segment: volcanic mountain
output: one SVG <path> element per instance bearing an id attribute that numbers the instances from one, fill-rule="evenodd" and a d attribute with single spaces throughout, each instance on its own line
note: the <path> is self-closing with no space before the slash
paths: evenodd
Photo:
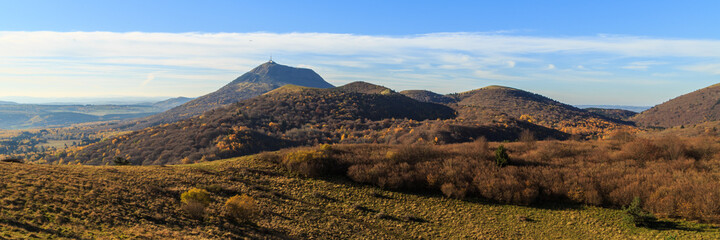
<path id="1" fill-rule="evenodd" d="M 609 118 L 580 109 L 537 94 L 513 88 L 501 86 L 489 86 L 482 88 L 457 94 L 453 96 L 458 99 L 457 108 L 460 118 L 489 121 L 506 118 L 513 118 L 530 122 L 542 126 L 559 130 L 566 133 L 584 135 L 597 135 L 610 130 L 623 127 L 629 127 L 631 123 L 616 119 Z"/>
<path id="2" fill-rule="evenodd" d="M 269 61 L 240 76 L 233 81 L 216 91 L 200 97 L 162 113 L 148 117 L 137 122 L 134 129 L 162 124 L 169 123 L 199 115 L 207 111 L 246 99 L 261 95 L 272 90 L 288 84 L 308 87 L 321 88 L 330 88 L 334 87 L 311 69 L 300 68 L 296 68 L 278 64 L 273 61 Z"/>
<path id="3" fill-rule="evenodd" d="M 655 106 L 637 115 L 631 119 L 640 125 L 646 126 L 667 127 L 697 124 L 709 121 L 715 121 L 720 120 L 720 84 L 717 84 L 677 97 L 661 104 Z"/>

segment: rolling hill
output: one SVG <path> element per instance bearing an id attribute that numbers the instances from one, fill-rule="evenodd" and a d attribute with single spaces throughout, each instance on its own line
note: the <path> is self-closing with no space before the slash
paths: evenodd
<path id="1" fill-rule="evenodd" d="M 351 141 L 358 142 L 386 142 L 392 139 L 391 134 L 406 133 L 400 125 L 405 124 L 420 125 L 418 121 L 433 119 L 451 119 L 455 117 L 455 111 L 447 106 L 430 103 L 419 102 L 399 94 L 366 94 L 383 87 L 365 83 L 352 83 L 342 87 L 327 89 L 301 87 L 289 85 L 260 96 L 242 101 L 224 108 L 212 110 L 200 116 L 174 123 L 145 129 L 103 141 L 86 147 L 76 152 L 67 153 L 59 156 L 53 161 L 63 161 L 65 158 L 85 164 L 103 165 L 109 162 L 116 157 L 123 157 L 138 165 L 161 164 L 176 164 L 182 161 L 191 162 L 212 160 L 254 153 L 266 150 L 275 150 L 283 147 L 331 142 Z"/>
<path id="2" fill-rule="evenodd" d="M 610 118 L 615 119 L 626 121 L 629 121 L 630 118 L 638 114 L 637 112 L 621 109 L 617 109 L 595 108 L 584 108 L 585 111 Z"/>
<path id="3" fill-rule="evenodd" d="M 296 68 L 278 64 L 272 61 L 269 61 L 240 76 L 233 81 L 216 91 L 202 96 L 162 113 L 154 115 L 138 121 L 131 123 L 133 129 L 138 129 L 177 121 L 200 115 L 204 112 L 246 99 L 258 96 L 287 84 L 309 87 L 320 88 L 330 88 L 334 86 L 329 84 L 320 76 L 311 69 Z"/>
<path id="4" fill-rule="evenodd" d="M 588 136 L 597 136 L 619 128 L 632 128 L 632 123 L 595 114 L 557 101 L 537 94 L 513 88 L 501 86 L 490 86 L 453 95 L 458 100 L 456 107 L 459 113 L 459 118 L 487 121 L 508 118 L 512 118 L 559 130 L 566 133 Z"/>
<path id="5" fill-rule="evenodd" d="M 404 90 L 399 93 L 416 100 L 423 102 L 429 102 L 443 104 L 447 104 L 455 102 L 456 100 L 450 97 L 429 91 L 425 90 Z"/>
<path id="6" fill-rule="evenodd" d="M 631 118 L 634 121 L 643 126 L 660 127 L 668 127 L 697 124 L 709 121 L 716 121 L 720 120 L 720 84 L 717 84 L 701 89 L 692 92 L 675 98 L 661 104 L 655 106 Z"/>
<path id="7" fill-rule="evenodd" d="M 166 100 L 154 103 L 127 105 L 57 105 L 35 104 L 0 104 L 0 129 L 22 129 L 37 128 L 60 127 L 67 127 L 74 124 L 103 121 L 125 120 L 145 117 L 162 112 L 188 101 L 190 99 L 181 97 Z"/>
<path id="8" fill-rule="evenodd" d="M 159 109 L 163 109 L 163 111 L 169 110 L 170 109 L 181 105 L 193 100 L 193 98 L 181 97 L 175 97 L 177 98 L 172 98 L 154 103 L 150 104 L 154 107 Z"/>

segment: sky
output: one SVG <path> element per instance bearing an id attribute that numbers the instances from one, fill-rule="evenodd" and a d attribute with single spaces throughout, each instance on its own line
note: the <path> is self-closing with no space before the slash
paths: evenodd
<path id="1" fill-rule="evenodd" d="M 214 91 L 271 57 L 280 64 L 313 69 L 331 84 L 340 85 L 355 81 L 364 81 L 386 86 L 396 90 L 425 89 L 441 93 L 462 92 L 490 85 L 503 85 L 538 93 L 573 105 L 656 105 L 674 97 L 720 82 L 720 32 L 715 26 L 720 22 L 719 1 L 374 1 L 112 1 L 22 1 L 0 0 L 0 99 L 26 102 L 59 101 L 64 99 L 196 97 Z"/>

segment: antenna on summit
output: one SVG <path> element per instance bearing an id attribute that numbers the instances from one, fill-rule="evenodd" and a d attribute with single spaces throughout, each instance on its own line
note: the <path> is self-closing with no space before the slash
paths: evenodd
<path id="1" fill-rule="evenodd" d="M 274 63 L 272 59 L 272 55 L 270 55 L 269 63 L 270 61 L 270 63 Z"/>

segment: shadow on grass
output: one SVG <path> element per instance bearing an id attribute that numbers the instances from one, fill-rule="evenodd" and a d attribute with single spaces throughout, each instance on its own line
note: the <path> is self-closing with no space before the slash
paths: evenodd
<path id="1" fill-rule="evenodd" d="M 0 223 L 4 223 L 11 226 L 23 229 L 28 232 L 34 232 L 38 233 L 40 232 L 66 238 L 83 239 L 79 236 L 65 232 L 56 231 L 56 230 L 47 229 L 36 226 L 26 223 L 19 222 L 14 220 L 6 219 L 0 219 Z"/>
<path id="2" fill-rule="evenodd" d="M 719 228 L 715 226 L 707 225 L 700 227 L 683 226 L 677 223 L 677 222 L 661 220 L 657 220 L 646 225 L 648 226 L 642 226 L 649 229 L 658 230 L 678 230 L 683 231 L 702 232 L 706 232 L 710 230 L 718 230 Z"/>

